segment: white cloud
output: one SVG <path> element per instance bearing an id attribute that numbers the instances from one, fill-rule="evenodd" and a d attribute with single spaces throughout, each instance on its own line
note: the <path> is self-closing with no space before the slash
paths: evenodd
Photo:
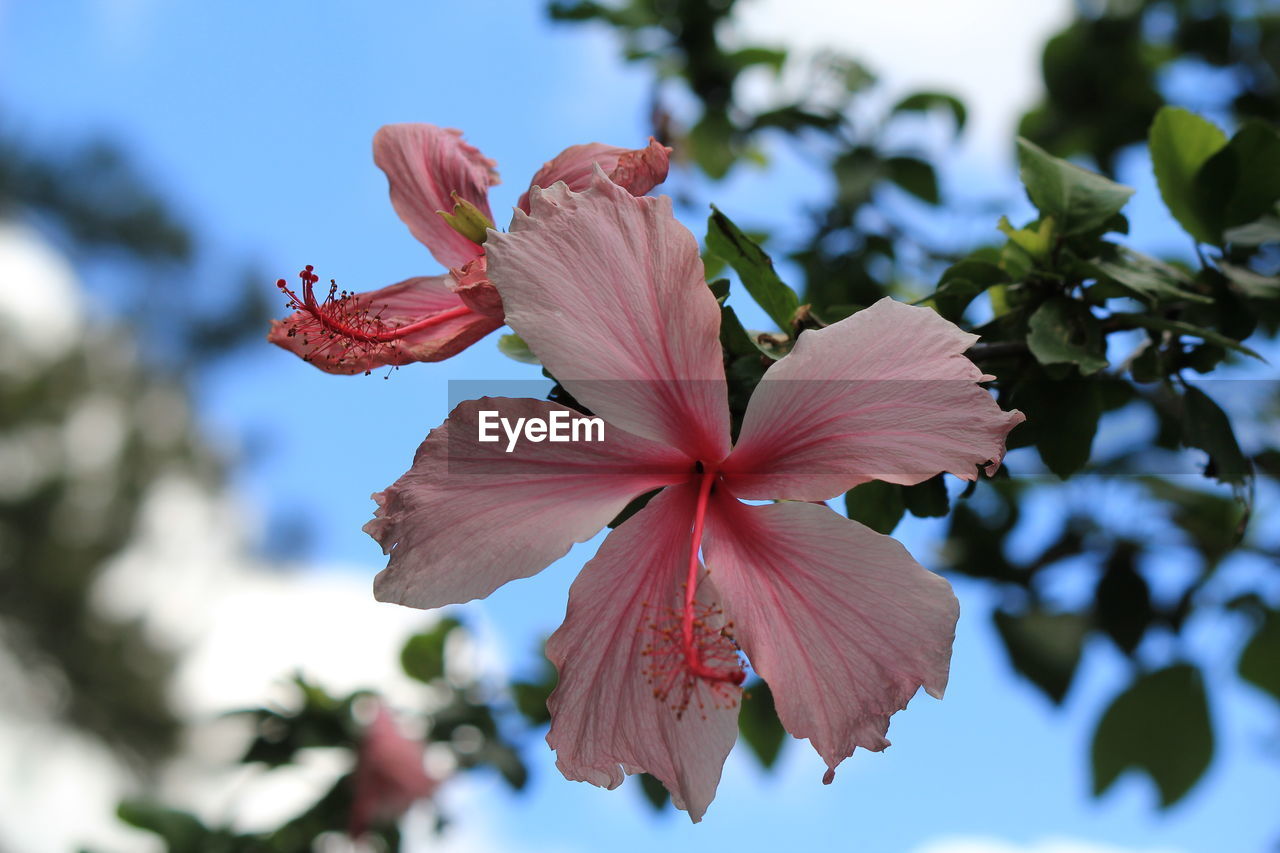
<path id="1" fill-rule="evenodd" d="M 46 361 L 62 355 L 77 341 L 83 330 L 83 307 L 77 278 L 70 264 L 50 247 L 34 230 L 17 223 L 0 221 L 0 371 L 17 371 L 27 360 Z"/>
<path id="2" fill-rule="evenodd" d="M 1076 839 L 1060 838 L 1048 838 L 1039 840 L 1028 845 L 1017 844 L 996 838 L 982 837 L 956 837 L 933 840 L 914 849 L 911 853 L 1179 853 L 1171 848 L 1123 847 Z"/>
<path id="3" fill-rule="evenodd" d="M 831 48 L 865 62 L 898 95 L 920 88 L 947 90 L 961 97 L 970 108 L 968 147 L 989 157 L 993 151 L 1003 157 L 1010 148 L 1019 115 L 1037 99 L 1040 91 L 1039 55 L 1047 38 L 1069 22 L 1073 9 L 1069 0 L 1029 3 L 1024 0 L 974 0 L 960 4 L 951 0 L 899 0 L 882 3 L 841 3 L 830 0 L 757 0 L 737 6 L 740 34 L 750 42 L 781 44 L 807 52 Z"/>

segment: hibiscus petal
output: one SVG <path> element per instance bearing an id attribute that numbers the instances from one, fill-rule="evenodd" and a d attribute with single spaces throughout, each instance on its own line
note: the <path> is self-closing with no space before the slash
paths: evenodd
<path id="1" fill-rule="evenodd" d="M 488 275 L 502 297 L 508 324 L 523 338 L 546 367 L 584 406 L 630 432 L 678 447 L 697 459 L 720 461 L 728 449 L 727 394 L 718 334 L 720 310 L 706 285 L 696 238 L 673 218 L 669 198 L 634 197 L 608 180 L 598 167 L 591 188 L 578 194 L 561 184 L 531 193 L 531 214 L 516 213 L 509 234 L 491 233 L 487 248 Z"/>
<path id="2" fill-rule="evenodd" d="M 420 361 L 438 361 L 451 357 L 502 325 L 502 319 L 471 312 L 452 289 L 452 275 L 411 278 L 376 290 L 351 295 L 321 305 L 329 324 L 323 323 L 312 314 L 302 310 L 273 323 L 267 339 L 327 372 L 338 374 L 357 374 L 388 365 L 402 365 Z M 400 338 L 381 341 L 359 340 L 339 330 L 346 327 L 373 336 L 427 321 L 426 325 Z"/>
<path id="3" fill-rule="evenodd" d="M 920 686 L 939 699 L 946 685 L 958 604 L 947 581 L 923 569 L 897 541 L 838 515 L 825 505 L 796 502 L 761 505 L 744 505 L 722 491 L 713 496 L 703 553 L 741 646 L 755 671 L 770 685 L 780 721 L 794 737 L 808 738 L 828 765 L 827 783 L 832 779 L 835 767 L 858 747 L 878 752 L 890 744 L 885 738 L 890 716 L 904 707 Z"/>
<path id="4" fill-rule="evenodd" d="M 547 641 L 546 652 L 559 671 L 559 682 L 548 703 L 553 720 L 546 740 L 557 753 L 557 766 L 567 778 L 613 789 L 623 782 L 624 774 L 647 772 L 659 779 L 672 795 L 672 802 L 698 822 L 714 797 L 724 762 L 736 739 L 739 687 L 696 681 L 685 695 L 681 685 L 661 696 L 654 694 L 667 686 L 662 667 L 673 656 L 660 630 L 677 619 L 691 543 L 696 491 L 688 485 L 665 489 L 637 514 L 611 533 L 572 585 L 565 622 Z M 708 608 L 714 605 L 715 590 L 705 581 L 699 584 L 699 600 Z"/>
<path id="5" fill-rule="evenodd" d="M 629 149 L 597 143 L 571 146 L 543 165 L 530 181 L 530 188 L 536 187 L 547 188 L 558 181 L 564 181 L 570 190 L 581 191 L 590 186 L 593 174 L 593 165 L 597 163 L 613 182 L 636 196 L 644 195 L 667 178 L 670 150 L 651 137 L 648 145 L 641 149 Z M 518 206 L 524 213 L 529 211 L 527 190 L 519 199 Z"/>
<path id="6" fill-rule="evenodd" d="M 829 499 L 860 483 L 875 479 L 906 485 L 917 483 L 944 471 L 972 481 L 980 464 L 993 474 L 1004 454 L 1006 433 L 1025 418 L 1020 412 L 1003 412 L 988 392 L 975 383 L 991 379 L 963 354 L 978 337 L 964 332 L 928 308 L 909 306 L 886 297 L 863 311 L 821 330 L 803 332 L 790 355 L 770 367 L 750 399 L 737 447 L 722 468 L 733 491 L 743 498 Z"/>
<path id="7" fill-rule="evenodd" d="M 373 150 L 375 162 L 387 175 L 392 203 L 397 213 L 416 238 L 426 246 L 440 263 L 450 268 L 459 268 L 483 251 L 482 247 L 456 232 L 436 211 L 453 212 L 452 192 L 474 205 L 492 221 L 487 195 L 489 187 L 499 182 L 493 161 L 485 157 L 475 148 L 461 139 L 461 131 L 417 123 L 383 125 L 374 136 Z"/>
<path id="8" fill-rule="evenodd" d="M 484 597 L 506 582 L 534 574 L 565 554 L 573 543 L 590 539 L 635 497 L 660 486 L 687 478 L 693 463 L 678 452 L 628 434 L 606 423 L 602 441 L 540 442 L 518 441 L 511 453 L 502 427 L 494 425 L 499 441 L 479 442 L 480 411 L 498 412 L 514 426 L 517 418 L 549 419 L 553 413 L 582 416 L 562 406 L 538 400 L 485 398 L 460 404 L 441 427 L 433 430 L 418 450 L 412 468 L 393 485 L 373 498 L 379 503 L 374 518 L 363 527 L 390 556 L 389 564 L 374 580 L 377 599 L 425 609 Z"/>

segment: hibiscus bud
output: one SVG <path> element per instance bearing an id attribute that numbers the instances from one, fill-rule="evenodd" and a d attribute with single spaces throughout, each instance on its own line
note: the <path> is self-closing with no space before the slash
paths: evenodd
<path id="1" fill-rule="evenodd" d="M 487 230 L 494 227 L 494 223 L 472 203 L 463 198 L 462 199 L 456 191 L 450 194 L 454 204 L 453 212 L 448 212 L 441 210 L 436 212 L 458 233 L 477 244 L 483 244 L 487 237 Z"/>

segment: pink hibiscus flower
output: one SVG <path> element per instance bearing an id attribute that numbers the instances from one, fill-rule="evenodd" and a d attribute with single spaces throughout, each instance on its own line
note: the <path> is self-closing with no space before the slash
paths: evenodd
<path id="1" fill-rule="evenodd" d="M 434 794 L 440 782 L 426 773 L 423 763 L 423 744 L 401 734 L 386 706 L 379 704 L 374 718 L 365 731 L 358 751 L 356 767 L 352 778 L 353 798 L 348 820 L 348 835 L 357 839 L 375 824 L 398 820 L 414 802 Z"/>
<path id="2" fill-rule="evenodd" d="M 442 275 L 414 277 L 367 293 L 339 293 L 333 284 L 323 300 L 313 290 L 319 279 L 310 265 L 300 272 L 301 296 L 282 279 L 276 284 L 288 296 L 295 313 L 273 323 L 268 340 L 300 356 L 328 373 L 357 374 L 380 366 L 444 360 L 503 325 L 503 304 L 485 274 L 484 234 L 493 223 L 487 196 L 489 187 L 499 182 L 494 163 L 461 139 L 461 131 L 424 124 L 396 124 L 382 127 L 374 137 L 374 162 L 387 174 L 393 207 L 409 229 L 450 272 Z M 595 143 L 572 146 L 544 165 L 533 177 L 530 187 L 548 186 L 560 180 L 577 190 L 589 185 L 593 166 L 601 166 L 613 181 L 640 196 L 667 178 L 669 150 L 652 139 L 645 149 L 627 149 Z M 457 229 L 441 213 L 463 218 Z M 518 206 L 527 212 L 527 191 Z"/>
<path id="3" fill-rule="evenodd" d="M 1003 411 L 978 383 L 988 378 L 962 354 L 977 340 L 930 310 L 885 300 L 823 330 L 803 332 L 790 355 L 770 367 L 751 398 L 737 444 L 732 444 L 716 302 L 706 286 L 696 239 L 673 218 L 667 198 L 633 198 L 599 174 L 582 194 L 561 185 L 531 193 L 530 213 L 516 215 L 510 233 L 489 238 L 489 268 L 511 324 L 571 394 L 604 421 L 604 441 L 509 445 L 476 440 L 490 410 L 509 420 L 585 417 L 561 406 L 537 400 L 485 399 L 463 403 L 421 445 L 411 470 L 376 498 L 376 517 L 365 527 L 391 557 L 374 584 L 377 598 L 426 609 L 482 597 L 508 581 L 534 574 L 598 531 L 636 496 L 661 488 L 646 506 L 611 532 L 572 586 L 565 620 L 546 645 L 559 674 L 548 738 L 564 776 L 613 789 L 629 773 L 649 771 L 696 822 L 709 806 L 735 735 L 744 656 L 772 689 L 781 723 L 796 737 L 809 739 L 828 766 L 824 782 L 855 748 L 883 750 L 888 721 L 921 687 L 938 698 L 945 688 L 958 605 L 947 582 L 918 565 L 898 542 L 841 516 L 822 503 L 869 479 L 916 484 L 943 470 L 972 481 L 980 464 L 992 471 L 1003 456 L 1005 435 L 1023 416 Z M 739 499 L 781 499 L 757 506 Z"/>

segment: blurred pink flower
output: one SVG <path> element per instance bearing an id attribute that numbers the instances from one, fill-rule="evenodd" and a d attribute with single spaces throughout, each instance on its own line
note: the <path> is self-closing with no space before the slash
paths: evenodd
<path id="1" fill-rule="evenodd" d="M 503 325 L 502 301 L 485 276 L 484 247 L 453 228 L 439 212 L 452 213 L 461 201 L 492 223 L 487 190 L 499 182 L 494 163 L 461 139 L 461 131 L 424 124 L 395 124 L 382 127 L 374 137 L 374 161 L 387 174 L 393 207 L 412 233 L 450 273 L 415 277 L 366 293 L 339 292 L 334 284 L 325 298 L 317 298 L 314 289 L 319 280 L 310 265 L 300 272 L 300 296 L 282 279 L 276 284 L 289 298 L 294 314 L 273 323 L 268 340 L 298 355 L 328 373 L 355 374 L 381 366 L 444 360 Z M 627 149 L 595 143 L 570 147 L 537 171 L 530 186 L 544 187 L 563 180 L 572 189 L 583 189 L 590 181 L 592 167 L 599 165 L 617 184 L 640 196 L 667 178 L 669 150 L 652 139 L 644 149 Z M 527 193 L 521 197 L 520 207 L 527 210 Z"/>
<path id="2" fill-rule="evenodd" d="M 1003 456 L 1005 436 L 1023 415 L 1003 412 L 978 382 L 988 379 L 963 353 L 977 340 L 931 311 L 886 299 L 826 329 L 804 332 L 789 355 L 769 369 L 749 402 L 738 443 L 732 448 L 717 303 L 706 285 L 696 239 L 673 218 L 667 198 L 633 198 L 599 173 L 582 194 L 560 186 L 531 193 L 529 214 L 517 214 L 509 234 L 491 235 L 486 262 L 511 324 L 570 394 L 605 421 L 604 442 L 519 444 L 477 442 L 481 411 L 497 410 L 507 419 L 582 416 L 550 402 L 487 398 L 462 404 L 423 443 L 409 472 L 376 498 L 376 517 L 365 526 L 391 559 L 374 584 L 377 598 L 427 609 L 484 596 L 508 581 L 534 574 L 598 531 L 639 495 L 662 489 L 646 506 L 609 534 L 572 586 L 565 620 L 546 645 L 559 673 L 548 740 L 565 777 L 613 788 L 629 773 L 651 772 L 696 822 L 714 797 L 724 760 L 736 739 L 743 654 L 772 689 L 780 721 L 795 737 L 808 738 L 828 765 L 824 782 L 856 747 L 883 750 L 889 720 L 920 688 L 939 698 L 946 684 L 958 605 L 947 582 L 918 565 L 898 542 L 839 515 L 821 503 L 873 478 L 910 485 L 944 470 L 971 481 L 982 464 L 992 471 Z M 783 499 L 763 506 L 738 499 Z"/>
<path id="3" fill-rule="evenodd" d="M 401 735 L 387 707 L 379 704 L 374 718 L 365 731 L 358 751 L 356 767 L 353 776 L 353 799 L 348 822 L 348 835 L 357 839 L 375 824 L 398 820 L 415 801 L 432 796 L 440 782 L 426 774 L 423 764 L 423 743 Z"/>

